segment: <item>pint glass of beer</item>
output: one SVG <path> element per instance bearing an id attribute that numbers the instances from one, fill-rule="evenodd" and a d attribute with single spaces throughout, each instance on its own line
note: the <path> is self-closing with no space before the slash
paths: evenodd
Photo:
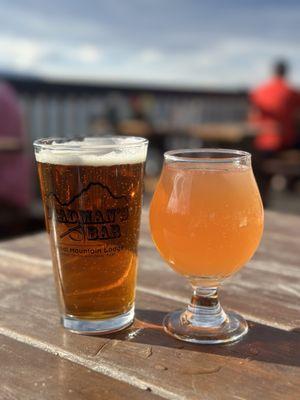
<path id="1" fill-rule="evenodd" d="M 44 207 L 46 227 L 50 240 L 54 273 L 61 312 L 63 327 L 78 333 L 106 333 L 119 330 L 131 324 L 134 317 L 134 308 L 138 242 L 142 199 L 144 165 L 146 157 L 148 143 L 146 139 L 135 137 L 113 137 L 109 138 L 60 139 L 41 139 L 34 142 L 34 146 Z"/>

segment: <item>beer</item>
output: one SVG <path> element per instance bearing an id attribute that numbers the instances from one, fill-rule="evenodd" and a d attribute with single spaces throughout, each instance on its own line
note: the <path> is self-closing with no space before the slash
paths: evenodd
<path id="1" fill-rule="evenodd" d="M 229 343 L 239 339 L 248 332 L 247 322 L 235 312 L 225 313 L 218 300 L 218 288 L 224 280 L 240 269 L 253 255 L 261 240 L 263 229 L 263 207 L 251 166 L 251 156 L 248 152 L 226 149 L 184 149 L 165 152 L 163 170 L 152 200 L 150 210 L 150 222 L 152 237 L 157 248 L 164 260 L 177 272 L 185 276 L 193 289 L 191 300 L 186 309 L 173 312 L 166 315 L 163 322 L 164 330 L 175 338 L 192 343 L 209 344 Z"/>
<path id="2" fill-rule="evenodd" d="M 263 228 L 263 211 L 258 189 L 251 168 L 243 165 L 222 167 L 218 166 L 202 168 L 188 163 L 182 168 L 182 164 L 174 162 L 165 166 L 151 205 L 150 220 L 153 239 L 161 254 L 177 272 L 187 276 L 218 277 L 227 277 L 242 267 L 252 256 L 260 241 Z"/>
<path id="3" fill-rule="evenodd" d="M 102 155 L 93 150 L 92 154 L 88 154 L 85 146 L 76 145 L 71 154 L 60 149 L 56 151 L 42 150 L 36 155 L 42 195 L 45 211 L 46 228 L 50 239 L 54 271 L 63 314 L 68 322 L 73 319 L 83 321 L 84 327 L 88 326 L 87 322 L 110 320 L 129 313 L 132 319 L 134 305 L 137 261 L 137 250 L 141 210 L 144 165 L 147 144 L 143 141 L 142 150 L 134 149 L 129 154 L 124 151 L 109 151 Z"/>

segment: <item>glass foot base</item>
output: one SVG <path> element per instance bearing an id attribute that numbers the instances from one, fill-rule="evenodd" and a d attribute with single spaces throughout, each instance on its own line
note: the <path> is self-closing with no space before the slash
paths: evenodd
<path id="1" fill-rule="evenodd" d="M 234 312 L 228 312 L 224 321 L 220 326 L 201 326 L 201 321 L 196 324 L 191 324 L 186 317 L 186 311 L 176 311 L 166 315 L 163 322 L 164 329 L 168 334 L 178 339 L 183 341 L 201 344 L 217 344 L 228 343 L 236 341 L 243 337 L 248 331 L 248 326 L 246 321 L 241 316 Z"/>
<path id="2" fill-rule="evenodd" d="M 93 320 L 79 319 L 75 317 L 67 315 L 62 316 L 61 320 L 63 327 L 75 333 L 82 334 L 95 335 L 106 334 L 118 331 L 123 329 L 131 325 L 134 319 L 134 306 L 126 313 L 109 319 Z"/>

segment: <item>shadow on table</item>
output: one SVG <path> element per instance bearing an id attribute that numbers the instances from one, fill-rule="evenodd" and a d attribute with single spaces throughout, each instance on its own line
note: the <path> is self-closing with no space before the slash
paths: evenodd
<path id="1" fill-rule="evenodd" d="M 249 332 L 242 340 L 233 344 L 221 345 L 198 345 L 182 342 L 167 335 L 163 330 L 162 323 L 165 313 L 157 310 L 149 310 L 137 309 L 135 323 L 130 327 L 124 331 L 108 336 L 112 339 L 128 341 L 138 343 L 146 344 L 150 346 L 161 346 L 176 349 L 214 354 L 251 360 L 295 366 L 300 366 L 300 336 L 298 330 L 290 331 L 286 331 L 249 321 Z"/>

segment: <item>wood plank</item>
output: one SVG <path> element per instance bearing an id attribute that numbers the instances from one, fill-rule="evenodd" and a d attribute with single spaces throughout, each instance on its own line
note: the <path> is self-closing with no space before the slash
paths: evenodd
<path id="1" fill-rule="evenodd" d="M 300 230 L 300 217 L 267 211 L 264 235 L 261 245 L 253 258 L 246 267 L 241 270 L 234 276 L 226 281 L 220 291 L 223 304 L 228 308 L 234 309 L 255 321 L 289 330 L 299 327 L 300 323 L 300 268 L 300 248 L 299 244 Z M 139 285 L 149 292 L 170 298 L 175 298 L 181 301 L 186 301 L 190 295 L 190 288 L 184 279 L 171 271 L 160 257 L 152 252 L 152 247 L 146 213 L 144 213 L 142 244 L 140 266 Z"/>
<path id="2" fill-rule="evenodd" d="M 298 242 L 300 235 L 300 217 L 271 212 L 267 212 L 265 233 L 260 247 L 251 262 L 237 274 L 226 282 L 221 289 L 221 296 L 224 306 L 230 309 L 234 309 L 255 321 L 288 330 L 298 327 L 300 323 L 300 308 L 299 293 L 300 271 L 299 267 L 300 249 Z M 187 302 L 191 292 L 190 288 L 185 280 L 170 269 L 154 249 L 149 232 L 147 212 L 143 212 L 140 251 L 140 264 L 138 282 L 138 287 L 145 292 L 183 302 Z M 42 265 L 47 266 L 51 265 L 48 241 L 44 233 L 11 241 L 0 243 L 0 256 L 5 259 L 19 260 L 20 263 L 32 262 L 32 267 Z"/>
<path id="3" fill-rule="evenodd" d="M 234 345 L 228 346 L 204 346 L 188 345 L 171 338 L 162 332 L 161 321 L 167 311 L 182 305 L 178 302 L 139 292 L 137 302 L 137 320 L 134 326 L 124 332 L 108 337 L 89 337 L 74 335 L 60 327 L 58 311 L 56 305 L 51 271 L 48 267 L 49 274 L 31 278 L 16 288 L 11 277 L 11 270 L 5 269 L 1 273 L 6 276 L 7 286 L 13 285 L 11 291 L 6 290 L 3 294 L 0 306 L 1 320 L 0 333 L 21 342 L 56 355 L 62 358 L 117 379 L 129 383 L 142 389 L 150 388 L 152 392 L 168 399 L 205 399 L 224 400 L 236 398 L 253 399 L 261 398 L 274 399 L 298 399 L 298 392 L 300 377 L 299 333 L 286 331 L 272 327 L 253 323 L 246 339 Z"/>
<path id="4" fill-rule="evenodd" d="M 268 325 L 275 326 L 288 330 L 293 329 L 298 327 L 300 322 L 299 281 L 299 270 L 295 272 L 293 268 L 289 266 L 263 260 L 256 256 L 250 264 L 233 277 L 225 282 L 220 291 L 220 297 L 225 308 L 234 309 L 255 321 L 264 323 Z M 169 268 L 164 262 L 160 260 L 150 251 L 142 251 L 140 259 L 141 267 L 139 273 L 138 286 L 145 292 L 180 301 L 187 303 L 191 294 L 191 289 L 185 279 L 172 271 Z"/>
<path id="5" fill-rule="evenodd" d="M 210 142 L 214 141 L 218 142 L 222 141 L 223 142 L 235 143 L 240 142 L 243 138 L 257 135 L 256 130 L 250 124 L 246 123 L 225 123 L 208 123 L 194 124 L 189 127 L 187 133 L 195 137 L 200 138 L 205 141 L 209 141 Z"/>
<path id="6" fill-rule="evenodd" d="M 4 241 L 0 241 L 0 251 L 1 257 L 4 257 L 14 255 L 15 257 L 20 256 L 20 260 L 28 261 L 30 256 L 30 261 L 36 264 L 42 264 L 49 265 L 50 255 L 50 246 L 48 240 L 47 234 L 44 232 L 35 234 L 23 236 L 12 240 Z"/>
<path id="7" fill-rule="evenodd" d="M 161 398 L 149 392 L 141 390 L 127 384 L 108 377 L 49 353 L 16 341 L 0 334 L 0 354 L 1 364 L 6 367 L 1 369 L 0 380 L 0 399 L 5 400 L 27 399 L 34 400 L 47 399 L 72 400 L 101 399 L 105 398 L 113 400 L 134 399 L 158 399 Z"/>

